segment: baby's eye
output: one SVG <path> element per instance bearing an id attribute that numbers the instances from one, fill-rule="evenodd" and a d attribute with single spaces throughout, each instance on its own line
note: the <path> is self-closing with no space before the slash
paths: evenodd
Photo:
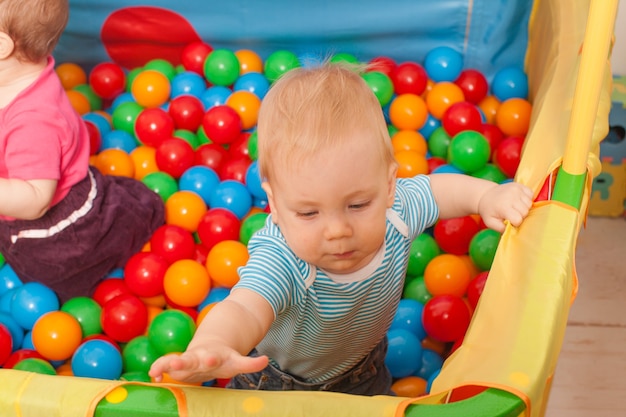
<path id="1" fill-rule="evenodd" d="M 352 210 L 357 210 L 365 208 L 369 206 L 370 204 L 370 202 L 369 201 L 365 202 L 356 204 L 352 204 L 348 207 Z"/>
<path id="2" fill-rule="evenodd" d="M 296 215 L 297 217 L 308 218 L 315 216 L 318 213 L 315 211 L 307 211 L 303 212 L 297 212 Z"/>

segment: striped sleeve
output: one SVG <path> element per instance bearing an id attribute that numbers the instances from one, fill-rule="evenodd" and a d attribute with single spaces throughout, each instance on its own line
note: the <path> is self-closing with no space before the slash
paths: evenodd
<path id="1" fill-rule="evenodd" d="M 434 225 L 439 216 L 439 209 L 435 201 L 431 187 L 429 177 L 425 175 L 420 175 L 410 178 L 398 178 L 396 188 L 396 199 L 394 203 L 394 210 L 398 211 L 409 227 L 409 238 L 413 239 L 429 227 Z"/>

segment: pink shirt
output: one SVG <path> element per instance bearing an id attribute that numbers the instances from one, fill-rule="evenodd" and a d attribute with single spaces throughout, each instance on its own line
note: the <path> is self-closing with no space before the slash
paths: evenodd
<path id="1" fill-rule="evenodd" d="M 0 111 L 0 178 L 17 178 L 25 180 L 40 179 L 53 179 L 59 181 L 51 205 L 55 205 L 65 197 L 72 186 L 87 176 L 90 148 L 89 134 L 82 119 L 71 105 L 54 69 L 54 59 L 49 57 L 47 66 L 36 81 L 24 90 L 10 103 Z"/>

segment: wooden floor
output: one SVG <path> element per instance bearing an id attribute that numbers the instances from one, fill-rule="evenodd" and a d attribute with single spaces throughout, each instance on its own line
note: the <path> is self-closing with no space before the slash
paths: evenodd
<path id="1" fill-rule="evenodd" d="M 571 310 L 564 342 L 559 360 L 546 415 L 548 417 L 626 417 L 626 219 L 596 218 L 589 217 L 586 228 L 580 234 L 577 248 L 576 261 L 579 283 L 579 294 Z"/>

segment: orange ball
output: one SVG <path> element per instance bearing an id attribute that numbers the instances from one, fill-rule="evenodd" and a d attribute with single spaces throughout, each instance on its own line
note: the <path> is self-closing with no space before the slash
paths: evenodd
<path id="1" fill-rule="evenodd" d="M 246 264 L 249 258 L 249 254 L 246 245 L 238 241 L 232 240 L 223 240 L 212 247 L 208 254 L 206 261 L 206 267 L 213 282 L 219 286 L 231 288 L 239 281 L 238 268 Z"/>
<path id="2" fill-rule="evenodd" d="M 428 110 L 432 116 L 438 119 L 441 119 L 446 110 L 453 104 L 464 101 L 465 100 L 463 91 L 459 86 L 451 82 L 441 82 L 434 84 L 431 90 L 426 97 L 426 103 Z"/>
<path id="3" fill-rule="evenodd" d="M 133 80 L 131 86 L 131 94 L 137 103 L 146 108 L 152 108 L 159 107 L 168 101 L 171 91 L 171 87 L 169 79 L 161 72 L 154 70 L 144 70 L 137 74 Z"/>
<path id="4" fill-rule="evenodd" d="M 198 305 L 205 299 L 209 292 L 211 287 L 211 282 L 206 267 L 194 260 L 188 259 L 183 259 L 174 262 L 168 268 L 164 276 L 164 291 L 167 298 L 176 304 L 185 307 L 194 307 Z"/>
<path id="5" fill-rule="evenodd" d="M 532 110 L 532 106 L 529 101 L 521 98 L 510 98 L 501 103 L 496 114 L 496 124 L 506 136 L 525 136 L 529 129 Z"/>
<path id="6" fill-rule="evenodd" d="M 499 99 L 492 95 L 489 95 L 479 102 L 478 106 L 485 116 L 487 124 L 495 124 L 496 115 L 501 103 L 500 103 Z"/>
<path id="7" fill-rule="evenodd" d="M 242 49 L 234 52 L 235 56 L 238 58 L 240 66 L 240 75 L 250 72 L 254 72 L 263 73 L 264 69 L 264 65 L 262 60 L 259 55 L 255 52 L 251 50 L 246 49 Z"/>
<path id="8" fill-rule="evenodd" d="M 397 178 L 409 178 L 419 174 L 428 174 L 428 163 L 424 154 L 420 152 L 411 150 L 403 150 L 394 153 L 395 158 L 398 165 Z"/>
<path id="9" fill-rule="evenodd" d="M 471 279 L 471 272 L 465 261 L 460 257 L 456 255 L 444 253 L 436 256 L 427 265 L 424 272 L 424 281 L 426 288 L 431 295 L 454 295 L 459 297 L 463 297 Z"/>
<path id="10" fill-rule="evenodd" d="M 398 130 L 391 138 L 392 145 L 394 152 L 405 151 L 415 151 L 423 155 L 426 155 L 428 149 L 426 141 L 422 134 L 414 130 Z"/>
<path id="11" fill-rule="evenodd" d="M 66 376 L 74 376 L 73 372 L 71 368 L 71 361 L 67 361 L 56 368 L 57 375 Z"/>
<path id="12" fill-rule="evenodd" d="M 199 195 L 191 191 L 184 190 L 174 192 L 165 203 L 165 216 L 167 224 L 179 226 L 192 233 L 196 231 L 201 220 L 207 209 L 206 203 Z"/>
<path id="13" fill-rule="evenodd" d="M 89 101 L 87 97 L 83 94 L 78 91 L 74 90 L 66 90 L 66 94 L 69 100 L 71 105 L 78 114 L 83 115 L 91 111 L 91 106 Z"/>
<path id="14" fill-rule="evenodd" d="M 407 93 L 396 96 L 391 103 L 389 109 L 389 117 L 392 124 L 400 130 L 417 130 L 423 127 L 428 117 L 428 110 L 423 98 L 415 94 Z"/>
<path id="15" fill-rule="evenodd" d="M 60 80 L 62 85 L 65 90 L 69 90 L 79 85 L 86 84 L 87 82 L 87 75 L 83 68 L 78 65 L 74 63 L 62 63 L 57 66 L 55 70 Z"/>
<path id="16" fill-rule="evenodd" d="M 413 398 L 421 396 L 427 394 L 427 382 L 425 379 L 415 376 L 409 376 L 398 379 L 394 382 L 391 387 L 392 391 L 399 397 L 406 397 Z"/>
<path id="17" fill-rule="evenodd" d="M 134 165 L 134 179 L 141 180 L 147 175 L 159 171 L 156 161 L 156 149 L 148 146 L 139 146 L 131 151 L 130 155 Z"/>
<path id="18" fill-rule="evenodd" d="M 102 151 L 96 156 L 95 163 L 96 168 L 102 173 L 106 175 L 113 175 L 133 178 L 135 173 L 135 166 L 129 154 L 120 149 L 110 148 Z"/>
<path id="19" fill-rule="evenodd" d="M 252 128 L 256 125 L 261 102 L 260 98 L 252 92 L 244 90 L 239 90 L 230 94 L 226 101 L 226 105 L 234 109 L 239 114 L 243 130 L 248 130 Z"/>
<path id="20" fill-rule="evenodd" d="M 32 341 L 35 348 L 44 358 L 55 361 L 67 359 L 71 357 L 82 341 L 82 330 L 80 324 L 76 318 L 68 313 L 61 311 L 52 311 L 41 316 L 35 323 L 32 329 Z"/>

